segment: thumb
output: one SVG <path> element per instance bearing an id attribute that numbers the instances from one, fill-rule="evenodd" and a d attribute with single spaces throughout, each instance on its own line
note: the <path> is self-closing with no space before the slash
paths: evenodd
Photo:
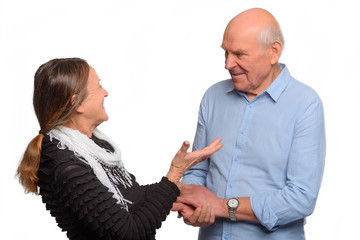
<path id="1" fill-rule="evenodd" d="M 180 149 L 181 151 L 186 153 L 189 147 L 190 147 L 190 143 L 188 141 L 184 141 Z"/>
<path id="2" fill-rule="evenodd" d="M 177 202 L 173 203 L 173 205 L 171 211 L 179 211 L 183 209 L 183 205 L 185 204 L 181 203 L 175 203 Z"/>

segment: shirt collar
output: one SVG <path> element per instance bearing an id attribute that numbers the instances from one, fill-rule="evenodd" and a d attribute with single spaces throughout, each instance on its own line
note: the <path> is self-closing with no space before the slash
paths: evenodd
<path id="1" fill-rule="evenodd" d="M 281 71 L 281 72 L 269 87 L 265 90 L 274 101 L 276 102 L 279 98 L 282 93 L 285 89 L 290 79 L 290 74 L 285 64 L 283 64 L 279 63 L 279 64 Z"/>
<path id="2" fill-rule="evenodd" d="M 287 85 L 290 79 L 290 74 L 286 65 L 281 63 L 279 63 L 279 64 L 281 71 L 280 73 L 270 86 L 265 90 L 272 99 L 276 102 L 279 98 L 282 92 L 283 92 Z M 242 92 L 235 89 L 231 81 L 227 89 L 226 90 L 228 93 L 233 91 L 238 93 L 241 95 L 246 96 L 246 94 Z"/>

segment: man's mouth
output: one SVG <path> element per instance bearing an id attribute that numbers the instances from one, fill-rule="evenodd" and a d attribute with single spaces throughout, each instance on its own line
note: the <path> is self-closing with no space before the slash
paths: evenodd
<path id="1" fill-rule="evenodd" d="M 244 72 L 240 73 L 229 72 L 231 73 L 229 74 L 233 77 L 235 77 L 240 76 L 246 74 Z"/>

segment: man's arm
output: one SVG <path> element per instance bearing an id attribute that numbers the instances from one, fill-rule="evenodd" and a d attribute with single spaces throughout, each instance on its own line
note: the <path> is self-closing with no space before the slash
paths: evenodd
<path id="1" fill-rule="evenodd" d="M 213 209 L 214 213 L 216 217 L 229 218 L 229 213 L 227 205 L 228 199 L 223 199 L 217 196 L 209 190 L 203 186 L 181 184 L 177 186 L 180 188 L 181 193 L 177 200 L 178 203 L 184 203 L 194 207 L 198 208 L 205 204 L 209 204 Z M 236 211 L 235 215 L 237 220 L 258 221 L 258 220 L 251 208 L 250 201 L 250 197 L 240 197 L 238 199 L 240 204 Z M 188 219 L 191 214 L 187 214 L 183 216 L 185 221 L 189 221 Z"/>
<path id="2" fill-rule="evenodd" d="M 269 193 L 258 194 L 250 197 L 251 206 L 255 214 L 263 226 L 270 230 L 274 230 L 279 226 L 304 218 L 313 212 L 320 187 L 324 168 L 325 156 L 325 136 L 323 107 L 320 99 L 316 98 L 311 101 L 303 110 L 298 113 L 298 118 L 294 130 L 294 135 L 288 158 L 287 175 L 286 184 L 282 189 Z"/>
<path id="3" fill-rule="evenodd" d="M 183 175 L 182 182 L 186 184 L 194 184 L 199 185 L 206 186 L 206 180 L 208 172 L 209 164 L 209 160 L 200 163 L 191 168 Z M 202 149 L 206 146 L 207 146 L 206 137 L 206 109 L 205 102 L 204 97 L 200 105 L 198 116 L 198 121 L 196 133 L 194 140 L 193 147 L 193 151 L 197 150 Z"/>
<path id="4" fill-rule="evenodd" d="M 320 99 L 316 99 L 299 113 L 299 117 L 294 132 L 294 136 L 291 149 L 290 150 L 287 171 L 287 180 L 286 184 L 283 188 L 276 191 L 266 192 L 249 197 L 245 197 L 239 198 L 240 204 L 236 212 L 236 216 L 238 220 L 243 220 L 258 221 L 269 230 L 276 230 L 277 227 L 305 217 L 309 215 L 313 212 L 320 186 L 324 167 L 325 151 L 325 137 L 323 109 Z M 181 188 L 182 194 L 177 200 L 195 206 L 200 206 L 206 202 L 210 201 L 217 217 L 228 217 L 227 199 L 223 199 L 219 198 L 208 190 L 199 186 L 189 186 Z"/>

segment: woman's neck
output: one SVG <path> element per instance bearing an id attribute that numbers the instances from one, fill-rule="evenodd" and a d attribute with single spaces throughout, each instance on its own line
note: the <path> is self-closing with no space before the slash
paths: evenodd
<path id="1" fill-rule="evenodd" d="M 83 134 L 89 136 L 87 137 L 91 138 L 93 131 L 93 130 L 97 127 L 90 124 L 85 121 L 79 121 L 79 119 L 77 119 L 71 118 L 68 122 L 64 124 L 64 126 L 72 129 L 77 130 Z"/>

